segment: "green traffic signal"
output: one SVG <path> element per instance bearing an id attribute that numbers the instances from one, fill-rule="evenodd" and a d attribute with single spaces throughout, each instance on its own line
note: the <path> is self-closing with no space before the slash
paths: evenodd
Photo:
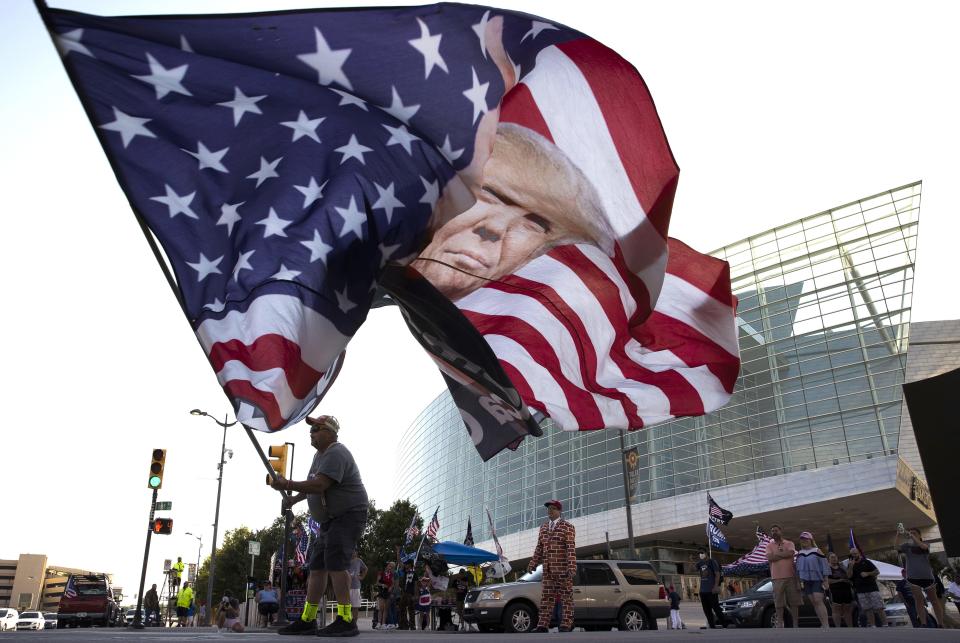
<path id="1" fill-rule="evenodd" d="M 166 449 L 153 449 L 149 475 L 148 480 L 148 489 L 155 490 L 161 488 L 165 462 Z"/>

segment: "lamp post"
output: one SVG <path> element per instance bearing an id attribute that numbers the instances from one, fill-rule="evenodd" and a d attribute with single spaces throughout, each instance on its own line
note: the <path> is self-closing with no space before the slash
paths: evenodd
<path id="1" fill-rule="evenodd" d="M 227 423 L 228 416 L 225 416 L 224 422 L 221 422 L 204 411 L 197 409 L 190 410 L 191 415 L 208 417 L 223 428 L 223 436 L 220 461 L 218 467 L 219 471 L 217 496 L 215 514 L 215 521 L 213 524 L 213 541 L 211 547 L 211 560 L 207 591 L 207 605 L 212 615 L 213 597 L 213 584 L 215 576 L 216 548 L 220 504 L 222 487 L 223 469 L 225 462 L 225 456 L 227 451 L 225 446 L 226 430 L 229 427 L 237 424 L 237 421 Z"/>
<path id="2" fill-rule="evenodd" d="M 198 553 L 197 562 L 195 570 L 195 575 L 192 581 L 196 584 L 196 579 L 199 574 L 200 569 L 200 565 L 202 545 L 202 537 L 191 533 L 192 532 L 185 532 L 185 535 L 189 535 L 192 536 L 198 540 Z"/>

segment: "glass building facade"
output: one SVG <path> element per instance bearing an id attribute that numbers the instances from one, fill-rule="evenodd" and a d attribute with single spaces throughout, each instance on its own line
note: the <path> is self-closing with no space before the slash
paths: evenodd
<path id="1" fill-rule="evenodd" d="M 640 448 L 640 479 L 637 503 L 783 474 L 895 454 L 898 444 L 921 186 L 917 182 L 784 225 L 710 253 L 730 263 L 732 286 L 739 301 L 737 317 L 742 368 L 732 399 L 722 409 L 702 417 L 678 419 L 626 434 L 626 445 Z M 542 520 L 544 498 L 562 498 L 567 517 L 584 516 L 624 506 L 619 434 L 613 431 L 563 432 L 546 425 L 544 437 L 526 439 L 516 451 L 503 452 L 486 463 L 480 461 L 450 396 L 444 391 L 415 419 L 402 440 L 397 496 L 413 500 L 427 516 L 439 505 L 445 538 L 460 539 L 470 516 L 477 542 L 490 537 L 483 509 L 489 508 L 499 535 L 536 528 Z"/>

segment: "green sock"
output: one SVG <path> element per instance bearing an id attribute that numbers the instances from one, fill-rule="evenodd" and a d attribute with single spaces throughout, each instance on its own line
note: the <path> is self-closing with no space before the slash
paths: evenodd
<path id="1" fill-rule="evenodd" d="M 338 605 L 338 614 L 342 617 L 344 621 L 348 623 L 352 622 L 352 604 L 346 604 L 344 605 Z"/>
<path id="2" fill-rule="evenodd" d="M 301 617 L 302 620 L 306 622 L 311 622 L 316 620 L 319 604 L 314 604 L 309 602 L 305 602 L 304 608 Z"/>

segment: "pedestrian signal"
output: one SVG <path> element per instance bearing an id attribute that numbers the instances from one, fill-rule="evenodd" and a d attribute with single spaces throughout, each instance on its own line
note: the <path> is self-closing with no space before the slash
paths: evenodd
<path id="1" fill-rule="evenodd" d="M 152 530 L 154 534 L 172 534 L 173 518 L 155 518 L 152 524 Z"/>
<path id="2" fill-rule="evenodd" d="M 155 490 L 161 488 L 164 468 L 165 464 L 165 449 L 153 449 L 152 454 L 152 458 L 148 480 L 148 488 Z"/>
<path id="3" fill-rule="evenodd" d="M 287 461 L 288 445 L 276 445 L 270 446 L 268 451 L 270 459 L 269 462 L 275 473 L 278 475 L 287 477 Z M 269 486 L 273 479 L 273 475 L 267 474 L 266 478 L 266 482 Z"/>

